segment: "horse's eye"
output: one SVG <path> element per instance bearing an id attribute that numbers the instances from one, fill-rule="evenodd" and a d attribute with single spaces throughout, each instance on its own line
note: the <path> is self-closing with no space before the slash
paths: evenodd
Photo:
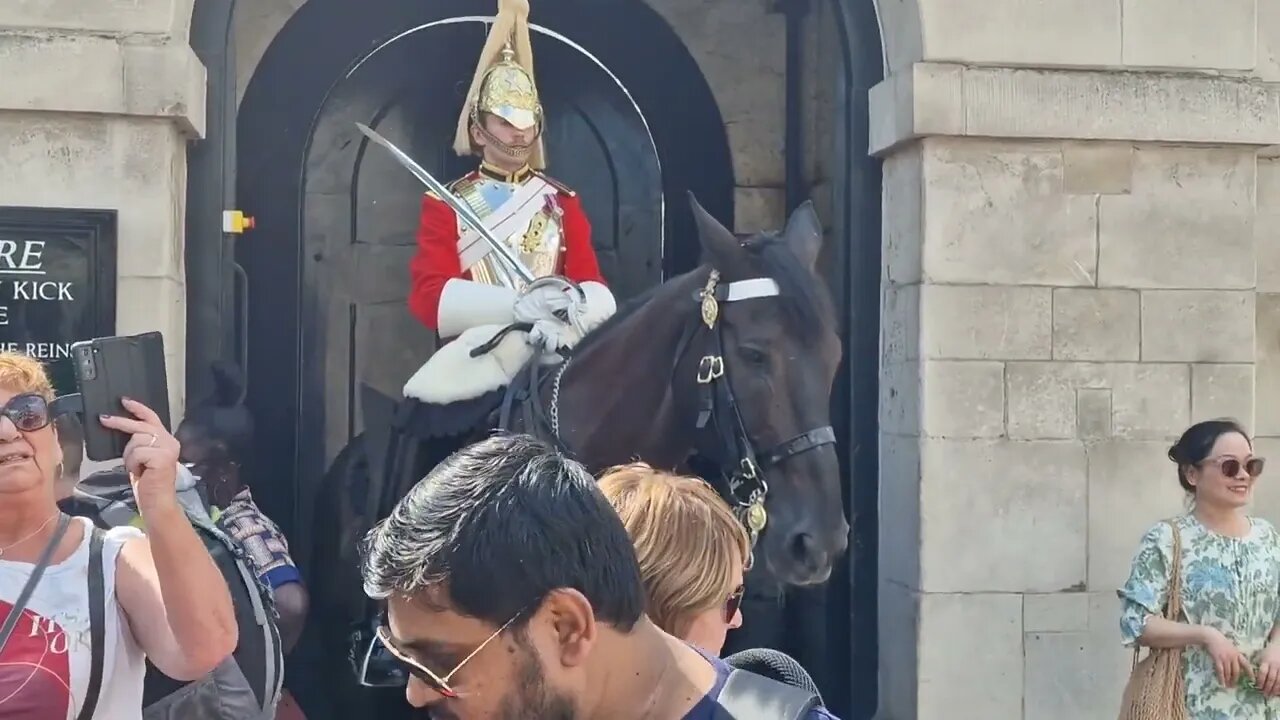
<path id="1" fill-rule="evenodd" d="M 739 356 L 746 362 L 757 365 L 767 365 L 769 360 L 768 354 L 758 348 L 747 346 L 740 346 L 738 349 Z"/>

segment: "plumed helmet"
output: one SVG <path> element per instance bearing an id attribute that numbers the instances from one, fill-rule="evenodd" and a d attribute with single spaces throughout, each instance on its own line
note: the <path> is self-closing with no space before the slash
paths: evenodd
<path id="1" fill-rule="evenodd" d="M 471 123 L 478 122 L 480 113 L 489 113 L 499 116 L 519 129 L 542 128 L 544 118 L 534 76 L 528 20 L 529 0 L 499 0 L 499 7 L 481 54 L 459 118 L 454 144 L 455 151 L 462 156 L 473 152 L 470 134 Z M 541 169 L 546 165 L 540 132 L 529 158 L 530 166 Z"/>

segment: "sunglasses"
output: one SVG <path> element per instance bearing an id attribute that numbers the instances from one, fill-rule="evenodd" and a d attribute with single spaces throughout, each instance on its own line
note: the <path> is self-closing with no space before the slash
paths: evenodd
<path id="1" fill-rule="evenodd" d="M 1224 476 L 1231 477 L 1238 477 L 1242 467 L 1250 478 L 1258 478 L 1262 473 L 1265 466 L 1265 457 L 1251 457 L 1242 462 L 1238 459 L 1229 457 L 1210 459 L 1205 462 L 1217 465 Z"/>
<path id="2" fill-rule="evenodd" d="M 734 618 L 739 611 L 741 607 L 744 595 L 744 585 L 739 585 L 730 595 L 726 601 L 724 608 L 724 621 L 728 624 L 732 623 Z"/>
<path id="3" fill-rule="evenodd" d="M 32 393 L 24 393 L 12 397 L 0 410 L 0 415 L 9 419 L 20 432 L 27 433 L 38 431 L 46 427 L 50 424 L 52 417 L 49 403 L 40 395 Z"/>
<path id="4" fill-rule="evenodd" d="M 362 665 L 360 683 L 368 687 L 388 687 L 403 686 L 407 679 L 400 670 L 405 671 L 445 698 L 454 699 L 460 696 L 450 683 L 455 674 L 520 617 L 518 613 L 496 630 L 446 674 L 442 676 L 422 664 L 395 646 L 388 628 L 383 624 L 375 630 L 375 640 L 371 642 Z M 379 661 L 379 649 L 383 650 L 401 666 L 394 670 L 387 668 L 385 663 Z"/>

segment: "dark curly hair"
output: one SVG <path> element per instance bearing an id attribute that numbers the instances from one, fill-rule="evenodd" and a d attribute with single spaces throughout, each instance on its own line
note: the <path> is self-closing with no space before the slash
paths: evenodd
<path id="1" fill-rule="evenodd" d="M 189 410 L 179 432 L 196 432 L 211 440 L 215 440 L 224 444 L 231 459 L 243 460 L 250 451 L 254 435 L 254 424 L 251 412 L 242 404 L 244 380 L 237 365 L 220 361 L 214 363 L 211 368 L 214 378 L 214 391 L 210 397 Z"/>

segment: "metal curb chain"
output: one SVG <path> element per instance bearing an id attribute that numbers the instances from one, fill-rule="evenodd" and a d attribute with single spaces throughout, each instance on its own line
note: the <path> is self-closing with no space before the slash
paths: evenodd
<path id="1" fill-rule="evenodd" d="M 568 357 L 559 367 L 553 381 L 552 394 L 549 412 L 553 433 L 556 438 L 560 438 L 560 432 L 558 412 L 559 399 L 562 379 L 572 357 Z"/>

